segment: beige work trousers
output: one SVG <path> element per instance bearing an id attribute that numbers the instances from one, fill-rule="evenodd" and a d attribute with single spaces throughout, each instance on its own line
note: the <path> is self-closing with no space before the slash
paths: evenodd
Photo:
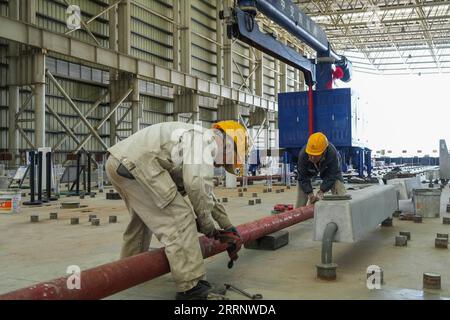
<path id="1" fill-rule="evenodd" d="M 297 182 L 298 184 L 297 189 L 297 193 L 296 208 L 297 208 L 305 206 L 308 202 L 308 198 L 307 194 L 304 193 L 299 183 Z M 346 189 L 342 181 L 338 180 L 337 179 L 334 185 L 331 190 L 332 194 L 335 195 L 345 195 L 346 193 Z"/>
<path id="2" fill-rule="evenodd" d="M 178 192 L 173 201 L 162 209 L 155 205 L 145 188 L 136 179 L 129 179 L 118 175 L 116 171 L 121 162 L 111 155 L 106 164 L 106 171 L 111 182 L 124 201 L 131 216 L 131 219 L 123 236 L 123 242 L 121 254 L 122 258 L 148 251 L 153 232 L 157 238 L 165 247 L 165 252 L 169 262 L 172 276 L 175 282 L 178 292 L 183 292 L 195 287 L 199 280 L 205 277 L 205 267 L 199 241 L 194 212 L 188 203 Z"/>

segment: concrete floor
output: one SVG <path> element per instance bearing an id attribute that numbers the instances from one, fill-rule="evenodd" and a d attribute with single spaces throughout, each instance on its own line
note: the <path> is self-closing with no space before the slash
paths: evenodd
<path id="1" fill-rule="evenodd" d="M 312 219 L 289 228 L 290 244 L 276 251 L 266 251 L 243 249 L 237 262 L 231 271 L 227 268 L 228 256 L 224 253 L 206 260 L 208 280 L 216 284 L 231 283 L 253 293 L 261 293 L 265 299 L 443 299 L 450 296 L 450 249 L 434 249 L 435 233 L 450 233 L 450 225 L 442 225 L 442 219 L 424 219 L 422 224 L 394 219 L 394 227 L 381 227 L 371 233 L 363 240 L 353 244 L 334 243 L 333 258 L 338 265 L 336 282 L 321 281 L 316 278 L 316 264 L 320 262 L 321 243 L 312 241 Z M 87 207 L 79 209 L 59 209 L 61 201 L 79 200 L 75 197 L 63 198 L 59 201 L 40 207 L 22 207 L 21 213 L 16 215 L 0 214 L 0 294 L 39 282 L 66 275 L 66 268 L 71 265 L 79 265 L 82 270 L 117 260 L 119 256 L 122 233 L 128 222 L 128 214 L 122 200 L 105 200 L 105 194 L 98 194 L 95 199 L 87 198 L 79 201 Z M 237 191 L 216 188 L 217 197 L 228 197 L 229 202 L 225 204 L 232 221 L 236 225 L 268 216 L 275 203 L 293 203 L 295 198 L 295 187 L 282 193 L 262 193 L 262 185 L 249 186 L 244 198 L 237 197 Z M 169 274 L 109 297 L 109 299 L 173 299 L 175 288 Z M 383 268 L 385 283 L 380 290 L 369 290 L 366 286 L 366 267 L 374 264 Z M 435 272 L 442 275 L 442 290 L 435 292 L 422 292 L 422 276 L 423 272 Z M 411 239 L 406 247 L 394 247 L 394 238 L 400 231 L 411 231 Z M 450 216 L 444 211 L 450 195 L 450 189 L 446 186 L 441 197 L 441 216 Z M 95 227 L 88 222 L 88 214 L 96 214 L 101 220 L 101 226 Z M 262 198 L 262 204 L 247 206 L 254 191 Z M 40 223 L 29 223 L 29 215 L 37 212 L 40 216 Z M 118 216 L 118 224 L 108 224 L 108 217 L 111 213 Z M 231 299 L 247 299 L 239 294 L 229 291 L 226 295 Z M 59 212 L 59 220 L 49 220 L 49 212 Z M 80 225 L 70 225 L 70 217 L 80 217 Z M 154 238 L 151 247 L 161 247 Z"/>

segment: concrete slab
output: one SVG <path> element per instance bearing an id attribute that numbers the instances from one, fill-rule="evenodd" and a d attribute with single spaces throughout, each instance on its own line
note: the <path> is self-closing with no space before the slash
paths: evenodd
<path id="1" fill-rule="evenodd" d="M 420 178 L 421 177 L 417 176 L 416 177 L 406 178 L 399 178 L 387 180 L 387 184 L 395 186 L 396 190 L 400 191 L 399 192 L 399 200 L 406 200 L 412 198 L 412 195 L 413 189 L 417 189 L 421 188 L 421 183 Z"/>
<path id="2" fill-rule="evenodd" d="M 324 231 L 328 223 L 333 222 L 339 226 L 335 237 L 335 242 L 354 242 L 363 238 L 367 233 L 376 229 L 381 222 L 388 218 L 392 217 L 393 212 L 397 209 L 397 194 L 394 186 L 386 185 L 377 185 L 358 190 L 352 193 L 352 199 L 348 200 L 330 200 L 318 202 L 315 206 L 314 229 L 314 240 L 318 241 L 322 240 Z"/>

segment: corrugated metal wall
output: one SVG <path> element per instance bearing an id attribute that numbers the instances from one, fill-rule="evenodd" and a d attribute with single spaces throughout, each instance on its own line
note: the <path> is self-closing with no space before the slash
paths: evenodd
<path id="1" fill-rule="evenodd" d="M 175 44 L 174 5 L 175 0 L 134 0 L 131 5 L 131 55 L 167 67 L 174 67 Z M 92 65 L 78 63 L 69 57 L 52 55 L 46 58 L 47 66 L 83 113 L 87 112 L 101 95 L 108 90 L 109 72 Z M 198 77 L 212 81 L 217 81 L 217 42 L 216 1 L 204 0 L 193 0 L 191 5 L 192 73 Z M 160 122 L 173 120 L 173 87 L 140 80 L 140 86 L 142 111 L 141 128 Z M 52 31 L 63 33 L 67 31 L 66 22 L 66 6 L 62 0 L 36 0 L 37 6 L 36 21 L 39 26 Z M 7 43 L 0 43 L 0 149 L 6 149 L 8 144 L 8 131 L 7 50 Z M 233 45 L 232 86 L 237 89 L 246 90 L 242 77 L 248 77 L 255 64 L 248 58 L 253 55 L 247 45 L 237 41 Z M 53 84 L 47 81 L 47 102 L 71 128 L 80 120 Z M 264 98 L 276 99 L 276 83 L 280 83 L 280 75 L 277 70 L 278 63 L 272 58 L 264 55 L 263 80 Z M 109 47 L 108 12 L 89 24 L 90 29 L 102 46 Z M 217 99 L 210 97 L 200 97 L 200 120 L 207 126 L 217 119 Z M 116 1 L 78 0 L 76 4 L 81 7 L 83 20 L 87 20 Z M 46 113 L 47 131 L 46 144 L 52 146 L 64 135 L 64 131 L 53 116 Z M 96 126 L 109 111 L 109 102 L 107 98 L 88 118 L 92 125 Z M 118 135 L 123 139 L 131 132 L 122 130 L 131 127 L 131 111 L 119 127 Z M 85 30 L 76 30 L 70 36 L 92 43 L 96 43 Z M 288 67 L 287 91 L 294 91 L 296 87 L 294 80 L 296 76 L 293 68 Z M 29 138 L 33 141 L 33 121 L 20 123 Z M 64 152 L 69 152 L 77 146 L 71 138 L 67 138 L 60 149 Z M 102 138 L 109 146 L 109 121 L 99 130 Z M 87 150 L 102 151 L 100 144 L 93 137 L 86 145 Z M 75 131 L 81 141 L 89 132 L 83 123 Z M 25 120 L 33 118 L 33 107 L 31 103 L 28 109 L 19 119 Z M 7 2 L 0 0 L 0 14 L 7 15 Z M 118 118 L 122 117 L 129 107 L 128 102 L 118 109 Z M 30 93 L 28 87 L 22 87 L 21 98 L 23 102 Z M 244 119 L 249 115 L 249 107 L 241 106 Z M 20 148 L 27 149 L 26 141 L 21 137 Z M 181 115 L 180 121 L 187 121 L 190 115 Z M 255 85 L 254 78 L 247 83 L 252 89 Z M 65 159 L 65 154 L 61 154 L 60 162 Z M 272 123 L 273 130 L 276 125 Z"/>
<path id="2" fill-rule="evenodd" d="M 166 1 L 154 0 L 150 1 L 146 0 L 135 0 L 131 6 L 131 54 L 136 57 L 160 65 L 168 67 L 173 67 L 173 24 L 166 19 L 173 20 L 173 9 L 172 0 L 164 0 Z M 165 16 L 167 19 L 160 17 Z"/>
<path id="3" fill-rule="evenodd" d="M 192 2 L 191 10 L 192 54 L 192 73 L 197 76 L 212 81 L 217 81 L 217 63 L 216 58 L 217 48 L 216 44 L 211 41 L 216 41 L 216 8 L 213 1 L 198 0 Z"/>

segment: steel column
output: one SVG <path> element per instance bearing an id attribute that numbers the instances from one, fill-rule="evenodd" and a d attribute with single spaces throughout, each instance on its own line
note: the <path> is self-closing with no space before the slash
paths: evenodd
<path id="1" fill-rule="evenodd" d="M 9 106 L 8 111 L 9 119 L 8 142 L 8 149 L 12 156 L 12 160 L 11 165 L 15 166 L 19 164 L 19 134 L 16 127 L 16 115 L 19 111 L 20 101 L 20 97 L 19 86 L 10 85 L 8 90 L 9 98 Z M 18 81 L 15 80 L 16 74 L 13 70 L 17 70 L 17 63 L 18 45 L 14 43 L 9 43 L 8 53 L 9 57 L 9 71 L 8 73 L 9 83 L 15 83 Z M 9 16 L 14 19 L 19 19 L 19 0 L 9 0 Z"/>
<path id="2" fill-rule="evenodd" d="M 216 49 L 216 53 L 217 75 L 217 83 L 219 84 L 223 84 L 223 61 L 222 57 L 223 51 L 223 21 L 220 19 L 219 14 L 220 11 L 223 10 L 223 0 L 216 0 L 216 43 L 217 41 Z"/>
<path id="3" fill-rule="evenodd" d="M 18 300 L 23 299 L 42 300 L 69 299 L 82 300 L 89 299 L 101 299 L 153 279 L 170 272 L 169 264 L 163 248 L 161 248 L 89 269 L 81 272 L 81 288 L 77 290 L 68 289 L 67 284 L 68 277 L 59 278 L 1 295 L 0 300 Z M 312 218 L 314 214 L 314 206 L 308 206 L 299 208 L 280 214 L 263 218 L 237 227 L 245 243 L 258 239 L 263 236 Z M 227 245 L 203 236 L 199 240 L 204 259 L 225 251 Z"/>
<path id="4" fill-rule="evenodd" d="M 8 113 L 9 117 L 8 140 L 8 149 L 12 156 L 12 161 L 11 165 L 15 166 L 19 164 L 19 135 L 17 129 L 16 115 L 19 110 L 20 99 L 19 88 L 18 86 L 9 86 L 9 104 Z"/>
<path id="5" fill-rule="evenodd" d="M 191 47 L 192 43 L 191 30 L 190 25 L 191 27 L 191 0 L 180 0 L 180 11 L 181 25 L 180 40 L 181 54 L 180 59 L 181 67 L 181 71 L 190 74 L 192 67 L 192 52 Z"/>
<path id="6" fill-rule="evenodd" d="M 118 8 L 118 52 L 125 54 L 130 54 L 131 44 L 131 0 L 124 0 L 119 3 Z"/>
<path id="7" fill-rule="evenodd" d="M 140 103 L 139 81 L 139 79 L 135 77 L 132 81 L 133 90 L 132 95 L 132 103 L 131 107 L 132 113 L 132 133 L 135 133 L 140 130 L 140 122 L 142 115 Z"/>
<path id="8" fill-rule="evenodd" d="M 35 102 L 35 112 L 34 116 L 35 126 L 35 144 L 37 148 L 45 147 L 45 131 L 46 133 L 45 126 L 45 83 L 40 83 L 35 85 L 35 92 L 36 92 L 34 100 Z"/>

